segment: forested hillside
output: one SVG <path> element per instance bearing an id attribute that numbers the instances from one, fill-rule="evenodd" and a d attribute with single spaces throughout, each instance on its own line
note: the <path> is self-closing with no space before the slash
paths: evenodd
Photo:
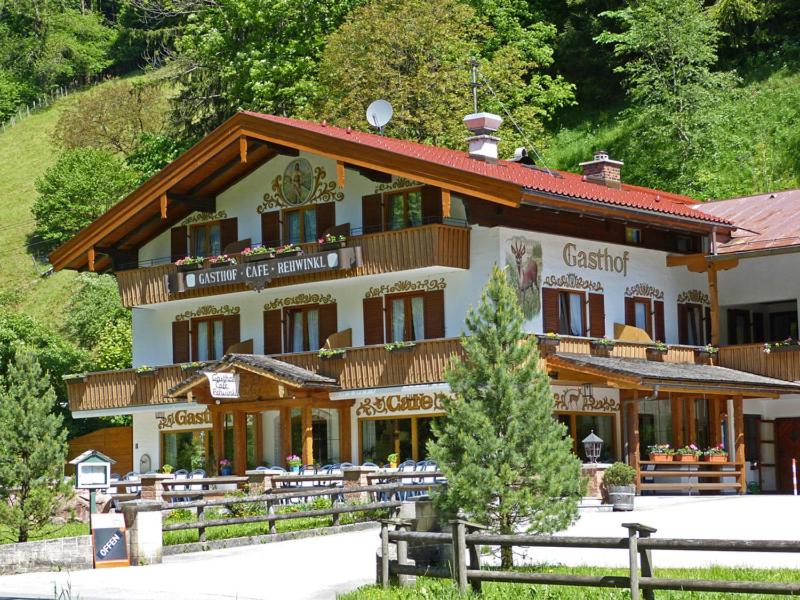
<path id="1" fill-rule="evenodd" d="M 20 0 L 0 3 L 0 122 L 16 122 L 0 134 L 0 257 L 0 374 L 16 342 L 32 346 L 54 375 L 90 369 L 125 367 L 130 361 L 130 314 L 121 307 L 111 278 L 61 273 L 47 276 L 46 255 L 199 138 L 238 110 L 250 109 L 368 129 L 363 110 L 372 99 L 386 98 L 396 110 L 386 135 L 461 148 L 465 138 L 461 117 L 471 111 L 470 59 L 478 60 L 480 108 L 504 115 L 501 152 L 508 157 L 518 145 L 537 150 L 546 166 L 572 170 L 600 146 L 625 163 L 623 179 L 708 200 L 800 186 L 800 41 L 800 3 L 793 0 L 295 0 Z M 15 116 L 57 89 L 108 79 L 21 119 Z"/>

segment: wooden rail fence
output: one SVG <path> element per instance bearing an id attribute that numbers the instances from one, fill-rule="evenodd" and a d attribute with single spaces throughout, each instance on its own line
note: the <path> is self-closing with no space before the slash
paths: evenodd
<path id="1" fill-rule="evenodd" d="M 462 520 L 451 521 L 451 533 L 409 532 L 409 521 L 383 520 L 381 530 L 381 567 L 379 573 L 380 583 L 387 588 L 396 575 L 400 585 L 407 584 L 409 575 L 454 579 L 460 593 L 464 593 L 470 588 L 479 593 L 483 581 L 630 589 L 632 600 L 654 600 L 654 590 L 671 590 L 761 594 L 800 594 L 800 583 L 789 583 L 668 578 L 655 577 L 651 550 L 666 550 L 736 552 L 800 553 L 800 541 L 651 538 L 656 529 L 637 523 L 622 524 L 628 531 L 627 537 L 575 537 L 524 535 L 497 535 L 477 532 L 485 528 Z M 629 572 L 628 576 L 560 574 L 480 569 L 479 550 L 481 546 L 506 547 L 535 547 L 609 549 L 628 550 Z M 408 558 L 408 544 L 452 544 L 452 568 L 433 568 L 414 565 Z M 390 544 L 395 544 L 395 560 L 390 557 Z"/>

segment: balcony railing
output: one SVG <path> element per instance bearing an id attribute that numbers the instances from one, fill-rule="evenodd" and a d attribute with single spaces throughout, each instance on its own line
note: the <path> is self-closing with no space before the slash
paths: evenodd
<path id="1" fill-rule="evenodd" d="M 315 352 L 275 355 L 276 358 L 326 376 L 336 378 L 343 390 L 372 388 L 443 382 L 445 372 L 453 357 L 461 354 L 461 344 L 458 338 L 419 341 L 411 348 L 389 351 L 382 345 L 348 348 L 342 356 L 331 358 L 322 358 Z M 169 389 L 189 376 L 189 372 L 177 365 L 168 365 L 151 372 L 138 373 L 136 369 L 91 373 L 80 379 L 69 379 L 67 385 L 70 409 L 74 411 L 98 410 L 116 408 L 131 408 L 171 403 L 176 401 L 165 397 Z M 562 337 L 558 352 L 584 354 L 590 354 L 590 338 Z M 646 359 L 646 344 L 617 342 L 611 356 Z M 669 362 L 694 363 L 693 347 L 671 347 L 664 359 Z"/>
<path id="2" fill-rule="evenodd" d="M 721 366 L 788 381 L 800 381 L 800 346 L 790 346 L 774 348 L 768 353 L 764 351 L 764 344 L 733 345 L 720 347 L 718 355 L 718 364 Z"/>
<path id="3" fill-rule="evenodd" d="M 269 287 L 286 286 L 309 282 L 394 272 L 436 266 L 469 269 L 470 243 L 469 229 L 445 224 L 432 224 L 401 230 L 362 235 L 348 238 L 347 246 L 361 248 L 363 265 L 352 270 L 337 270 L 276 279 L 270 283 Z M 127 307 L 159 303 L 179 299 L 214 295 L 244 291 L 248 289 L 244 284 L 230 284 L 175 293 L 169 293 L 167 282 L 168 276 L 177 272 L 177 267 L 173 263 L 118 272 L 117 279 L 123 304 Z M 305 254 L 318 252 L 318 243 L 302 244 Z"/>

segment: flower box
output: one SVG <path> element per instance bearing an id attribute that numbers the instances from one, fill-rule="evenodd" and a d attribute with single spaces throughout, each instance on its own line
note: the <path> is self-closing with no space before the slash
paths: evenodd
<path id="1" fill-rule="evenodd" d="M 245 262 L 256 262 L 275 258 L 275 254 L 271 252 L 262 252 L 264 253 L 259 253 L 243 254 L 242 257 Z"/>
<path id="2" fill-rule="evenodd" d="M 590 344 L 590 355 L 597 357 L 610 357 L 611 353 L 615 347 L 615 343 L 605 343 L 598 341 L 591 341 Z"/>
<path id="3" fill-rule="evenodd" d="M 318 355 L 321 360 L 331 360 L 336 359 L 345 358 L 347 352 L 343 350 L 341 351 L 330 351 L 330 350 L 326 352 L 319 351 Z"/>
<path id="4" fill-rule="evenodd" d="M 672 459 L 676 462 L 697 462 L 698 458 L 693 454 L 675 454 Z"/>
<path id="5" fill-rule="evenodd" d="M 708 365 L 712 364 L 713 353 L 704 349 L 696 348 L 694 350 L 694 354 L 695 364 L 701 364 Z"/>
<path id="6" fill-rule="evenodd" d="M 667 353 L 669 349 L 665 349 L 656 347 L 646 347 L 646 356 L 647 360 L 652 361 L 663 362 L 664 357 Z"/>
<path id="7" fill-rule="evenodd" d="M 281 252 L 275 252 L 275 258 L 282 258 L 300 256 L 303 252 L 301 248 L 296 250 L 288 250 Z"/>
<path id="8" fill-rule="evenodd" d="M 346 241 L 337 241 L 335 242 L 324 242 L 319 244 L 319 250 L 324 251 L 337 250 L 346 247 Z"/>
<path id="9" fill-rule="evenodd" d="M 187 272 L 194 271 L 198 270 L 202 268 L 202 263 L 193 263 L 191 264 L 187 264 L 177 265 L 178 272 Z"/>
<path id="10" fill-rule="evenodd" d="M 728 454 L 717 454 L 715 455 L 706 455 L 704 458 L 705 461 L 711 463 L 724 463 L 728 462 Z"/>
<path id="11" fill-rule="evenodd" d="M 671 455 L 662 453 L 652 453 L 648 456 L 650 457 L 650 461 L 655 462 L 671 462 L 672 460 Z"/>
<path id="12" fill-rule="evenodd" d="M 229 267 L 235 264 L 235 262 L 211 262 L 213 263 L 208 263 L 208 268 L 214 269 L 217 268 Z"/>

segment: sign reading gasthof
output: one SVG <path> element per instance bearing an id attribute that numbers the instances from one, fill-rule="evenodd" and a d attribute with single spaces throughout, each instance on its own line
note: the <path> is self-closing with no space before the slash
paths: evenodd
<path id="1" fill-rule="evenodd" d="M 201 269 L 195 271 L 174 273 L 167 276 L 167 284 L 170 293 L 177 293 L 221 285 L 244 284 L 256 290 L 260 290 L 267 286 L 272 279 L 336 270 L 345 270 L 360 267 L 362 263 L 361 247 L 349 247 L 329 251 L 310 254 L 267 259 L 255 262 L 247 262 L 221 267 Z"/>

